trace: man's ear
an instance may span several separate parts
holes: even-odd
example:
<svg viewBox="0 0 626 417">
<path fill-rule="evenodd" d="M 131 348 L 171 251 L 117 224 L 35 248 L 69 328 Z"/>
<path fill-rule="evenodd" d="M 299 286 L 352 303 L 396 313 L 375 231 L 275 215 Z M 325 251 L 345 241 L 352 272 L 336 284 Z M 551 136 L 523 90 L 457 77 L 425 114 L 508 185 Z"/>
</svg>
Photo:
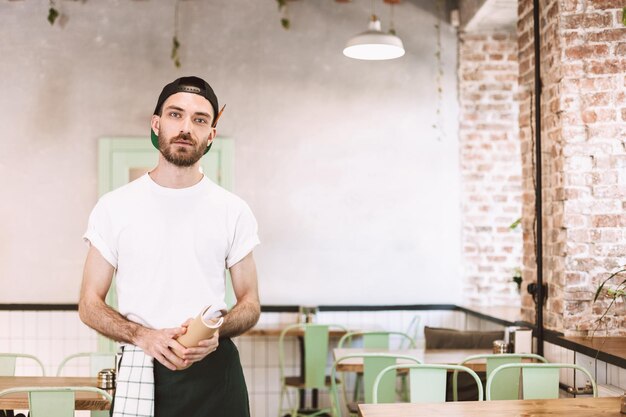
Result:
<svg viewBox="0 0 626 417">
<path fill-rule="evenodd" d="M 156 115 L 153 115 L 151 121 L 151 127 L 154 133 L 158 136 L 160 127 L 160 116 Z"/>
<path fill-rule="evenodd" d="M 216 135 L 216 128 L 214 127 L 212 127 L 208 139 L 209 144 L 215 139 Z"/>
</svg>

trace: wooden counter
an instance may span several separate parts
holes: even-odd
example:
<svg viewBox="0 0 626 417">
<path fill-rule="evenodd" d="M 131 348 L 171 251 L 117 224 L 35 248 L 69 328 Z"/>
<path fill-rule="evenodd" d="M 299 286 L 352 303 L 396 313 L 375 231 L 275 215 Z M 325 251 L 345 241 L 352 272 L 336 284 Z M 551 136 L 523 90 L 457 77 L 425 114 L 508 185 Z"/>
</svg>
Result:
<svg viewBox="0 0 626 417">
<path fill-rule="evenodd" d="M 289 323 L 287 324 L 259 324 L 255 326 L 243 334 L 242 336 L 256 336 L 275 337 L 279 337 L 283 329 L 290 325 L 295 323 Z M 336 327 L 330 327 L 329 332 L 329 337 L 340 337 L 347 333 L 346 331 Z M 301 329 L 295 329 L 287 334 L 293 336 L 303 336 L 305 332 Z"/>
<path fill-rule="evenodd" d="M 603 352 L 626 360 L 626 337 L 618 336 L 596 336 L 592 338 L 588 337 L 571 337 L 563 336 L 562 339 L 587 347 L 596 351 L 599 350 Z"/>
</svg>

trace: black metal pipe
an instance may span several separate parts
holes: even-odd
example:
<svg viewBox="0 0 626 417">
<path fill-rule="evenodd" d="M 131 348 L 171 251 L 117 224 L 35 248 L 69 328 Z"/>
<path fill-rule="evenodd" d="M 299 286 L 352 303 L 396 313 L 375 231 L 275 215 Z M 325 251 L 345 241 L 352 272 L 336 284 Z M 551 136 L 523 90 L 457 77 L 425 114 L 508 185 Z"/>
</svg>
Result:
<svg viewBox="0 0 626 417">
<path fill-rule="evenodd" d="M 537 293 L 535 299 L 536 303 L 537 351 L 538 355 L 543 355 L 544 328 L 543 323 L 543 310 L 545 297 L 546 295 L 543 280 L 543 247 L 542 224 L 542 162 L 541 129 L 541 95 L 542 89 L 540 59 L 541 44 L 540 31 L 540 17 L 539 0 L 533 0 L 534 55 L 534 70 L 535 126 L 535 174 L 536 178 L 535 185 L 536 250 L 536 262 L 537 284 L 536 289 Z"/>
</svg>

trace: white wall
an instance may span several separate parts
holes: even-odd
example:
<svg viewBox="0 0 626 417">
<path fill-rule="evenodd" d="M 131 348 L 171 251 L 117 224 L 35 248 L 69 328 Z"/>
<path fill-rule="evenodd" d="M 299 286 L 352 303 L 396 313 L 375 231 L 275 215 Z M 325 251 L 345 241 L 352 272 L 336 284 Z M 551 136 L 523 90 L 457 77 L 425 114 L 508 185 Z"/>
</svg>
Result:
<svg viewBox="0 0 626 417">
<path fill-rule="evenodd" d="M 227 108 L 218 131 L 236 141 L 235 192 L 247 200 L 259 220 L 262 244 L 255 253 L 260 273 L 260 287 L 263 304 L 357 304 L 455 302 L 460 298 L 460 248 L 456 80 L 456 33 L 444 23 L 442 27 L 442 132 L 433 128 L 437 110 L 435 2 L 428 0 L 405 2 L 396 9 L 396 27 L 408 54 L 392 62 L 360 62 L 341 56 L 344 41 L 367 27 L 369 0 L 343 4 L 331 1 L 305 0 L 289 3 L 292 30 L 281 29 L 275 0 L 182 1 L 179 12 L 182 68 L 177 70 L 170 60 L 174 1 L 57 1 L 69 18 L 64 28 L 46 23 L 48 1 L 0 2 L 0 185 L 0 303 L 76 302 L 86 248 L 80 240 L 90 211 L 97 198 L 97 140 L 103 136 L 148 135 L 150 116 L 162 86 L 178 76 L 195 74 L 208 79 Z M 390 11 L 378 5 L 384 28 Z"/>
</svg>

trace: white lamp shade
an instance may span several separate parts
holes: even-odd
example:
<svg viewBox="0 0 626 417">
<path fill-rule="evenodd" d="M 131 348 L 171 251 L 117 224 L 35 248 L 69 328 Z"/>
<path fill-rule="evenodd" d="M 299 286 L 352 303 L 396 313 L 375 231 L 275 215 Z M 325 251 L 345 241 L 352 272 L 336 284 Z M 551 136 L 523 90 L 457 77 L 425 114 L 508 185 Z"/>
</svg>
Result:
<svg viewBox="0 0 626 417">
<path fill-rule="evenodd" d="M 398 58 L 404 55 L 405 53 L 401 39 L 396 36 L 382 32 L 380 28 L 380 21 L 376 19 L 371 21 L 368 30 L 349 39 L 343 51 L 344 55 L 351 58 L 365 60 L 384 60 Z"/>
</svg>

